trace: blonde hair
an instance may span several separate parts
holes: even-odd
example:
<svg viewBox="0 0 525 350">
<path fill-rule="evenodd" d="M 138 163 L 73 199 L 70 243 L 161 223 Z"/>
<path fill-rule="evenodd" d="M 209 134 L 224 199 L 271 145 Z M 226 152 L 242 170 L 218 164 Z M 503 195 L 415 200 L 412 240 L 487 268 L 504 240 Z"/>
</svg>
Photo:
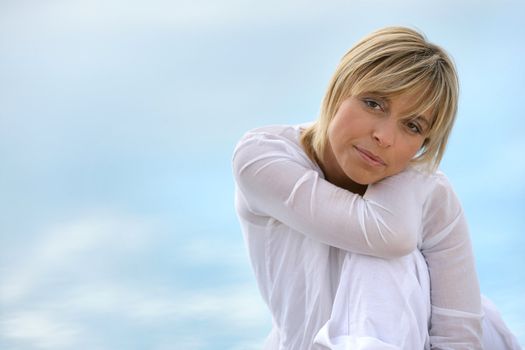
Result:
<svg viewBox="0 0 525 350">
<path fill-rule="evenodd" d="M 427 169 L 431 171 L 437 168 L 443 156 L 449 135 L 453 126 L 457 109 L 459 90 L 457 74 L 452 60 L 443 49 L 427 41 L 423 35 L 412 29 L 401 27 L 388 27 L 372 33 L 361 40 L 343 56 L 330 82 L 323 100 L 318 120 L 303 132 L 301 141 L 308 155 L 317 162 L 322 161 L 327 142 L 327 132 L 329 124 L 343 101 L 349 97 L 371 92 L 387 98 L 413 93 L 418 97 L 410 114 L 418 115 L 431 110 L 433 114 L 431 125 L 422 147 L 411 162 L 425 165 Z"/>
</svg>

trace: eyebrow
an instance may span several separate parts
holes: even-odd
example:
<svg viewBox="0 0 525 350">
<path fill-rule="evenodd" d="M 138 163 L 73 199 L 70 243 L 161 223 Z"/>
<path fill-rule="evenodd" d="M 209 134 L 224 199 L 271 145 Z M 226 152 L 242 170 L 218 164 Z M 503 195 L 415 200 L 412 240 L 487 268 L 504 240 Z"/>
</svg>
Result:
<svg viewBox="0 0 525 350">
<path fill-rule="evenodd" d="M 389 97 L 376 92 L 368 92 L 370 93 L 366 93 L 372 97 L 381 100 L 388 106 L 391 104 L 391 98 Z M 419 120 L 426 124 L 426 128 L 429 129 L 431 125 L 431 123 L 427 118 L 422 115 L 416 115 L 407 119 L 414 120 Z M 362 94 L 365 95 L 367 94 Z"/>
<path fill-rule="evenodd" d="M 429 126 L 430 128 L 430 123 L 424 116 L 420 115 L 416 116 L 412 119 L 416 119 L 421 121 L 425 123 L 428 129 Z"/>
</svg>

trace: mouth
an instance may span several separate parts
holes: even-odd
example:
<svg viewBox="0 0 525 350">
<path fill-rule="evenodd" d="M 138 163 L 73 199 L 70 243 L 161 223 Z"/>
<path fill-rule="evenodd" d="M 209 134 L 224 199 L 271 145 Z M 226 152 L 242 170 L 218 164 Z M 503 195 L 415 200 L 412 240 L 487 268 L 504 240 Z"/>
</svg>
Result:
<svg viewBox="0 0 525 350">
<path fill-rule="evenodd" d="M 363 148 L 357 147 L 359 146 L 354 146 L 354 147 L 360 156 L 367 162 L 371 165 L 374 166 L 384 166 L 388 165 L 383 161 L 383 159 L 371 152 Z"/>
</svg>

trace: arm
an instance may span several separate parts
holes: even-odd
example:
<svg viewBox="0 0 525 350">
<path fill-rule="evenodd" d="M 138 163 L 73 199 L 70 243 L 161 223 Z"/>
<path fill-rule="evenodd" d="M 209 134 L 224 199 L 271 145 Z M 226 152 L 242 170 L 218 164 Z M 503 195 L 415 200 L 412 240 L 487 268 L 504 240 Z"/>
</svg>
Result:
<svg viewBox="0 0 525 350">
<path fill-rule="evenodd" d="M 233 169 L 238 190 L 252 213 L 263 216 L 270 216 L 299 232 L 326 244 L 352 252 L 386 258 L 391 258 L 407 254 L 416 248 L 420 228 L 424 188 L 413 188 L 410 180 L 411 172 L 405 172 L 370 186 L 363 197 L 335 186 L 320 177 L 298 145 L 282 136 L 258 132 L 247 134 L 237 145 L 233 159 Z"/>
<path fill-rule="evenodd" d="M 431 286 L 431 301 L 432 309 L 431 316 L 430 341 L 432 349 L 482 349 L 481 340 L 481 321 L 482 317 L 480 293 L 468 228 L 460 203 L 447 180 L 442 174 L 436 174 L 438 180 L 424 208 L 423 231 L 423 242 L 421 250 L 428 264 Z"/>
</svg>

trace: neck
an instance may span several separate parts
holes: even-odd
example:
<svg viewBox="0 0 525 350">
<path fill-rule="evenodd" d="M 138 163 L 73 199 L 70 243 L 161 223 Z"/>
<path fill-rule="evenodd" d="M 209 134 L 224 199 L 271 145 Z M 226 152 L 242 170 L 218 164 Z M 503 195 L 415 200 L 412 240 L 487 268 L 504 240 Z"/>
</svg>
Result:
<svg viewBox="0 0 525 350">
<path fill-rule="evenodd" d="M 366 191 L 367 185 L 360 184 L 354 181 L 344 173 L 343 169 L 339 165 L 335 157 L 331 148 L 330 144 L 328 144 L 325 149 L 323 160 L 319 160 L 318 162 L 325 176 L 325 179 L 334 185 L 360 195 L 362 196 Z"/>
</svg>

